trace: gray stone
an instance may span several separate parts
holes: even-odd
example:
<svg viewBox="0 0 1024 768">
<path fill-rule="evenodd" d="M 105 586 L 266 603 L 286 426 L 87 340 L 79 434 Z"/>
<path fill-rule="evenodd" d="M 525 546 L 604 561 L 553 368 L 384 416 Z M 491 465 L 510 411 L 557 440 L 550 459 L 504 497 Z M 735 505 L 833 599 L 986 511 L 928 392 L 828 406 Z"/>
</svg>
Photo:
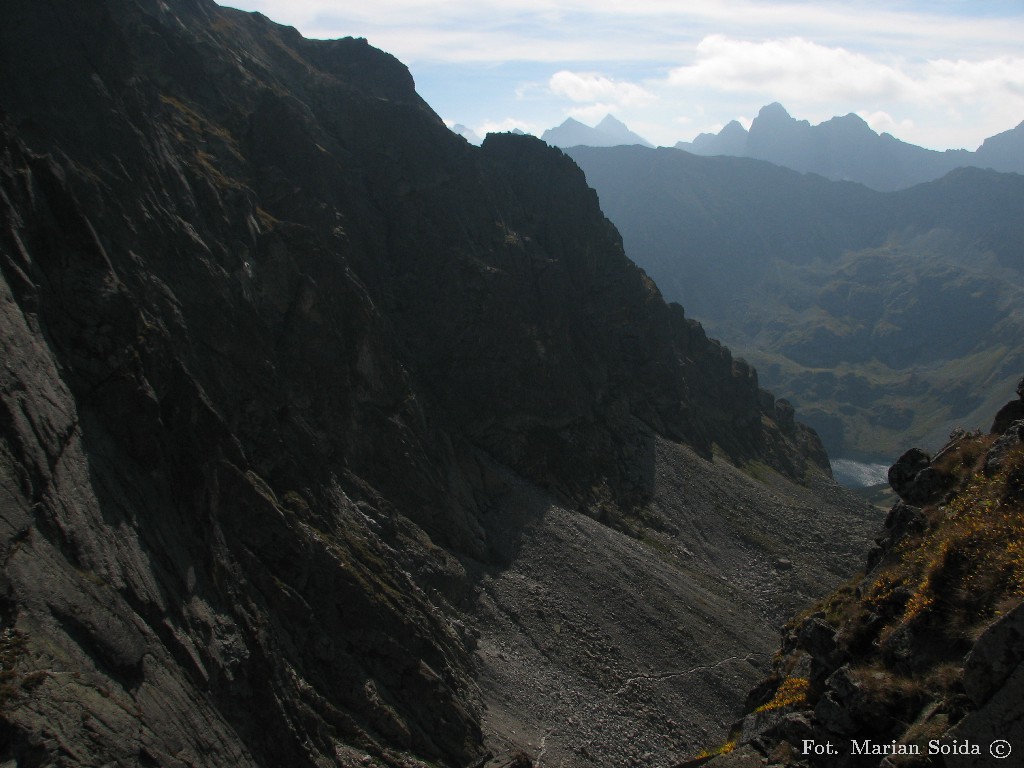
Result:
<svg viewBox="0 0 1024 768">
<path fill-rule="evenodd" d="M 1005 469 L 1010 456 L 1020 451 L 1024 445 L 1024 420 L 1017 420 L 1007 425 L 1001 435 L 990 448 L 986 455 L 984 466 L 984 470 L 987 475 L 993 475 Z"/>
<path fill-rule="evenodd" d="M 1008 680 L 1024 662 L 1024 604 L 1020 604 L 988 628 L 977 640 L 964 662 L 964 689 L 977 706 L 982 706 L 1000 689 L 1006 686 Z"/>
</svg>

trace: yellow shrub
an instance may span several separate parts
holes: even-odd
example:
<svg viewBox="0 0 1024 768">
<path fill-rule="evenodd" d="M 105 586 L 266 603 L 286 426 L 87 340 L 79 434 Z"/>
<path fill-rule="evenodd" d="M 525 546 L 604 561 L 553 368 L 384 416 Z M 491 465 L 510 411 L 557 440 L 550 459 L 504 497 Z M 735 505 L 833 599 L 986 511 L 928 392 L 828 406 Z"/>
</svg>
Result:
<svg viewBox="0 0 1024 768">
<path fill-rule="evenodd" d="M 779 686 L 771 700 L 757 708 L 754 712 L 762 712 L 780 709 L 792 706 L 802 706 L 808 703 L 807 695 L 810 685 L 809 679 L 796 677 L 787 677 Z"/>
</svg>

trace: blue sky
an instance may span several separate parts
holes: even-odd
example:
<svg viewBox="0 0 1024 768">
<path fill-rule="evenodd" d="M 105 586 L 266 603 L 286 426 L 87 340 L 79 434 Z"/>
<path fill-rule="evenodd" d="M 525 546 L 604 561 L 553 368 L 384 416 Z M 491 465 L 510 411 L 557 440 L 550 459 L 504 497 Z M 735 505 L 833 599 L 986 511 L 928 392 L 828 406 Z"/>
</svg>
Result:
<svg viewBox="0 0 1024 768">
<path fill-rule="evenodd" d="M 857 1 L 679 0 L 467 0 L 379 0 L 373 4 L 329 0 L 235 0 L 223 4 L 261 12 L 278 22 L 295 26 L 308 38 L 360 36 L 408 64 L 422 96 L 446 122 L 464 124 L 478 133 L 518 128 L 537 135 L 571 116 L 592 126 L 609 112 L 655 144 L 670 145 L 738 119 L 747 125 L 765 103 L 780 101 L 794 117 L 816 123 L 855 111 L 877 130 L 928 148 L 976 148 L 983 139 L 1024 122 L 1024 0 Z"/>
</svg>

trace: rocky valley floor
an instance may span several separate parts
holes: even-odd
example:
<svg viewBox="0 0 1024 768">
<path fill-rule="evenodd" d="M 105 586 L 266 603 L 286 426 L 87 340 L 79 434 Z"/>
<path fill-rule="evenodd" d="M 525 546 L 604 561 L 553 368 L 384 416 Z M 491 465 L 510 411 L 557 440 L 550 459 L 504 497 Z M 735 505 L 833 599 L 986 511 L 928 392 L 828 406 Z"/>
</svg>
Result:
<svg viewBox="0 0 1024 768">
<path fill-rule="evenodd" d="M 734 468 L 708 462 L 680 446 L 661 441 L 657 451 L 657 497 L 652 507 L 665 531 L 646 530 L 639 539 L 561 507 L 528 485 L 518 485 L 495 516 L 504 530 L 488 531 L 506 544 L 507 567 L 479 570 L 473 618 L 479 679 L 485 702 L 484 730 L 494 757 L 488 766 L 505 766 L 521 751 L 539 766 L 672 766 L 720 742 L 740 711 L 746 693 L 767 674 L 783 620 L 825 589 L 850 575 L 862 561 L 864 548 L 880 522 L 876 513 L 835 488 L 827 490 L 828 502 L 813 499 L 810 490 L 780 480 L 770 489 Z M 758 508 L 743 508 L 754 497 Z"/>
</svg>

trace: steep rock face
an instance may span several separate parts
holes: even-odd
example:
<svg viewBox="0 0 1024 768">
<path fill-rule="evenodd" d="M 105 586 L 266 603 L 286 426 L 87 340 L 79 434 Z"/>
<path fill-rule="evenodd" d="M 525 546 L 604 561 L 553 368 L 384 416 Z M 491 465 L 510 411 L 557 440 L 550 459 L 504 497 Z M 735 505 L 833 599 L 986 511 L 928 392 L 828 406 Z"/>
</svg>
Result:
<svg viewBox="0 0 1024 768">
<path fill-rule="evenodd" d="M 123 212 L 103 211 L 125 227 L 93 222 L 108 253 L 129 252 L 154 229 L 162 241 L 153 272 L 170 271 L 188 286 L 174 309 L 182 318 L 235 304 L 252 327 L 252 335 L 209 325 L 215 352 L 241 358 L 249 378 L 258 379 L 259 355 L 238 338 L 273 338 L 284 355 L 310 343 L 333 349 L 318 336 L 328 320 L 305 294 L 312 288 L 361 293 L 389 323 L 360 350 L 360 340 L 346 336 L 344 345 L 360 363 L 333 380 L 344 393 L 354 385 L 380 389 L 379 401 L 407 401 L 407 374 L 418 377 L 446 410 L 477 429 L 484 409 L 499 431 L 511 419 L 513 432 L 595 421 L 622 406 L 655 429 L 709 451 L 712 436 L 737 458 L 757 454 L 763 439 L 755 375 L 662 301 L 652 283 L 628 261 L 577 168 L 560 154 L 526 138 L 493 137 L 481 156 L 450 135 L 416 95 L 405 67 L 358 40 L 305 42 L 292 31 L 203 4 L 170 8 L 129 4 L 108 6 L 103 46 L 81 66 L 43 66 L 58 54 L 22 41 L 43 38 L 65 59 L 74 46 L 21 27 L 5 44 L 35 70 L 51 72 L 53 94 L 75 94 L 78 110 L 55 109 L 44 88 L 16 80 L 4 85 L 8 118 L 24 135 L 41 134 L 32 149 L 67 156 L 69 200 L 136 200 Z M 309 372 L 290 381 L 318 412 L 348 412 L 329 402 L 328 371 Z M 208 390 L 229 389 L 225 372 L 209 358 L 189 367 L 209 371 Z M 202 282 L 210 272 L 230 276 L 219 297 L 205 304 Z M 357 296 L 338 302 L 356 316 L 336 318 L 363 334 Z M 89 28 L 97 19 L 79 19 L 69 7 L 63 29 Z M 375 419 L 364 392 L 355 419 Z M 397 343 L 410 370 L 376 365 L 399 357 Z M 692 402 L 684 381 L 688 365 L 699 391 Z M 239 424 L 263 440 L 268 424 Z M 446 453 L 420 428 L 429 453 Z M 530 454 L 530 439 L 522 450 L 504 449 L 503 458 Z M 379 472 L 379 461 L 359 465 L 359 473 Z M 102 126 L 76 115 L 105 114 Z"/>
<path fill-rule="evenodd" d="M 53 162 L 29 157 L 5 178 L 5 284 L 4 508 L 9 609 L 36 683 L 6 734 L 6 751 L 19 759 L 69 752 L 73 763 L 119 759 L 165 764 L 312 764 L 338 744 L 374 744 L 367 731 L 403 750 L 464 760 L 477 748 L 479 733 L 464 703 L 469 661 L 463 642 L 403 571 L 382 566 L 395 559 L 386 542 L 413 536 L 368 485 L 359 487 L 318 454 L 311 466 L 315 425 L 258 410 L 289 402 L 260 396 L 263 387 L 289 387 L 269 370 L 258 375 L 230 362 L 245 338 L 217 351 L 208 389 L 173 346 L 182 341 L 151 308 L 178 300 L 155 273 L 134 275 L 153 282 L 153 305 L 143 300 L 122 282 L 89 222 L 80 216 Z M 207 323 L 232 322 L 232 337 L 248 318 L 224 311 L 207 308 Z M 95 743 L 83 742 L 73 723 L 83 718 L 101 722 Z M 380 461 L 388 460 L 388 432 L 375 424 Z M 399 702 L 426 698 L 436 705 L 415 715 Z M 260 441 L 247 439 L 244 417 L 263 423 Z M 318 356 L 331 378 L 346 370 Z M 360 419 L 339 406 L 324 413 Z M 225 306 L 232 299 L 230 288 L 219 282 Z M 386 380 L 370 395 L 387 397 Z M 382 539 L 371 528 L 391 528 Z M 400 441 L 401 424 L 389 439 Z"/>
<path fill-rule="evenodd" d="M 485 756 L 473 632 L 465 621 L 479 601 L 478 573 L 514 557 L 501 531 L 511 525 L 510 490 L 527 484 L 548 501 L 621 527 L 666 503 L 657 494 L 665 444 L 806 480 L 828 466 L 816 436 L 757 386 L 756 374 L 671 305 L 629 260 L 578 169 L 558 151 L 527 138 L 492 136 L 479 151 L 452 135 L 416 94 L 406 67 L 360 40 L 305 41 L 292 29 L 198 0 L 15 3 L 0 31 L 0 50 L 27 75 L 0 82 L 3 367 L 0 373 L 0 510 L 3 566 L 3 757 L 28 764 L 255 765 L 466 765 Z M 812 585 L 840 566 L 806 554 L 802 583 Z M 762 637 L 779 605 L 774 594 L 753 632 Z M 855 527 L 828 545 L 843 553 L 859 535 Z M 785 539 L 785 503 L 777 502 L 774 536 Z"/>
</svg>

